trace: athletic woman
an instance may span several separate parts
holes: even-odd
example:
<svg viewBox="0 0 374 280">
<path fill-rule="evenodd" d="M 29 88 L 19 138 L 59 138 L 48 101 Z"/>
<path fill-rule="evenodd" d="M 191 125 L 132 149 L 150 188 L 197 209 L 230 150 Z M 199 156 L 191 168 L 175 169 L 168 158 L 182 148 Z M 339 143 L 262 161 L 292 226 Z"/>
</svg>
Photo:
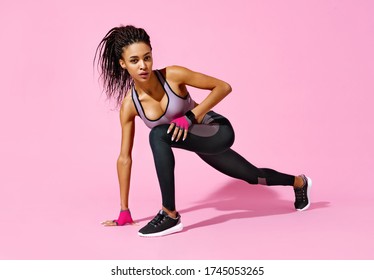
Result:
<svg viewBox="0 0 374 280">
<path fill-rule="evenodd" d="M 122 130 L 121 150 L 117 162 L 117 168 L 120 190 L 121 210 L 117 219 L 103 222 L 103 226 L 121 226 L 133 222 L 130 211 L 128 207 L 133 144 L 135 127 L 135 117 L 139 116 L 151 130 L 149 139 L 162 196 L 162 204 L 161 209 L 149 223 L 139 230 L 139 236 L 161 236 L 177 232 L 183 229 L 181 218 L 175 206 L 175 190 L 174 171 L 175 161 L 172 148 L 178 148 L 194 152 L 204 161 L 219 171 L 232 177 L 246 181 L 250 184 L 275 185 L 293 186 L 295 194 L 295 208 L 300 211 L 305 210 L 310 206 L 309 196 L 312 180 L 304 175 L 296 176 L 286 174 L 267 168 L 257 168 L 240 155 L 230 148 L 234 141 L 234 131 L 229 121 L 223 116 L 211 110 L 217 104 L 232 91 L 229 84 L 216 78 L 196 72 L 180 66 L 171 66 L 157 70 L 153 70 L 153 56 L 150 38 L 144 29 L 129 25 L 112 28 L 104 37 L 97 48 L 95 56 L 95 61 L 98 54 L 98 64 L 101 69 L 101 76 L 107 97 L 115 99 L 120 109 L 120 119 Z M 199 105 L 192 99 L 188 91 L 187 86 L 211 91 Z"/>
</svg>

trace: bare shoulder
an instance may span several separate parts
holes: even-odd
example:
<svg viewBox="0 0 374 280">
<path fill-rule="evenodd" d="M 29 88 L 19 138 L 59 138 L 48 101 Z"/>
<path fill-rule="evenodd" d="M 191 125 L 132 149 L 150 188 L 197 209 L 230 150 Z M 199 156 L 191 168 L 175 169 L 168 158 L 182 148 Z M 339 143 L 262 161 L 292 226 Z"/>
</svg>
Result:
<svg viewBox="0 0 374 280">
<path fill-rule="evenodd" d="M 173 66 L 167 66 L 164 71 L 165 71 L 165 75 L 168 81 L 169 80 L 175 82 L 181 82 L 185 80 L 186 76 L 190 75 L 194 72 L 189 69 L 185 67 L 176 65 L 171 65 Z"/>
<path fill-rule="evenodd" d="M 122 102 L 120 110 L 120 119 L 122 124 L 129 121 L 133 121 L 137 115 L 137 113 L 131 94 L 131 90 L 129 90 L 125 96 Z"/>
<path fill-rule="evenodd" d="M 165 68 L 166 74 L 168 75 L 168 79 L 174 82 L 179 85 L 185 85 L 195 87 L 201 89 L 211 90 L 216 87 L 219 86 L 224 88 L 224 90 L 230 92 L 231 88 L 229 84 L 219 79 L 199 72 L 193 71 L 185 67 L 179 66 L 170 66 Z"/>
</svg>

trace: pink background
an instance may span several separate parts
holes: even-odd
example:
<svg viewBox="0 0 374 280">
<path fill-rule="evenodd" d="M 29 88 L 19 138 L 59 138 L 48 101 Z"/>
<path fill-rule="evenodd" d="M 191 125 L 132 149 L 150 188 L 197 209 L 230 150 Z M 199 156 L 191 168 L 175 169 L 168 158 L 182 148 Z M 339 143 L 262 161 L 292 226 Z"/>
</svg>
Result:
<svg viewBox="0 0 374 280">
<path fill-rule="evenodd" d="M 212 1 L 15 1 L 0 2 L 1 68 L 0 137 L 0 259 L 374 259 L 373 149 L 374 37 L 373 1 L 324 0 L 312 1 Z M 149 129 L 138 119 L 136 132 L 130 208 L 139 225 L 105 229 L 99 224 L 102 220 L 116 218 L 119 210 L 119 195 L 116 170 L 120 141 L 118 114 L 105 99 L 92 66 L 92 61 L 97 44 L 109 29 L 120 24 L 132 24 L 145 28 L 152 38 L 156 68 L 177 64 L 220 78 L 232 84 L 233 92 L 214 109 L 229 117 L 236 130 L 236 141 L 233 148 L 259 167 L 268 167 L 294 174 L 305 173 L 313 179 L 312 205 L 308 211 L 300 213 L 293 210 L 293 192 L 291 188 L 251 186 L 214 171 L 192 153 L 176 150 L 177 205 L 182 215 L 185 231 L 165 238 L 145 239 L 137 236 L 138 229 L 154 216 L 160 207 L 160 195 L 148 140 Z M 201 100 L 207 93 L 191 88 L 191 93 L 196 100 Z M 181 177 L 182 171 L 192 172 L 193 176 Z"/>
</svg>

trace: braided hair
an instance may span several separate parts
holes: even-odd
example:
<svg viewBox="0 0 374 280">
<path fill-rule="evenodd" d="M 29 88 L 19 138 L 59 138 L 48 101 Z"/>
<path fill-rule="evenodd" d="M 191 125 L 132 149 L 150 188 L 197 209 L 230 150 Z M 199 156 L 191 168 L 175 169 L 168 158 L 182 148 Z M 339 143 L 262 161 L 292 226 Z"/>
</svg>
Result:
<svg viewBox="0 0 374 280">
<path fill-rule="evenodd" d="M 103 87 L 108 99 L 115 99 L 118 107 L 120 105 L 124 96 L 133 84 L 133 80 L 127 70 L 121 67 L 119 61 L 122 58 L 123 48 L 135 43 L 142 42 L 148 45 L 152 49 L 149 36 L 144 29 L 135 27 L 131 25 L 122 26 L 112 28 L 101 41 L 96 50 L 94 60 L 94 65 L 98 54 L 97 65 L 100 70 L 100 77 L 103 82 Z"/>
</svg>

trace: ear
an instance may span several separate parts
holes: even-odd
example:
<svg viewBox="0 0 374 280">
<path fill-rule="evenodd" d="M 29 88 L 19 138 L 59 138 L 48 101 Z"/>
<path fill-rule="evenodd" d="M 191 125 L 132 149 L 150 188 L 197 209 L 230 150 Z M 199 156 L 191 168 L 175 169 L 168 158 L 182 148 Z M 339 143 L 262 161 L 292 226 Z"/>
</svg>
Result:
<svg viewBox="0 0 374 280">
<path fill-rule="evenodd" d="M 124 60 L 121 58 L 119 61 L 120 66 L 124 69 L 126 69 L 126 66 Z"/>
</svg>

